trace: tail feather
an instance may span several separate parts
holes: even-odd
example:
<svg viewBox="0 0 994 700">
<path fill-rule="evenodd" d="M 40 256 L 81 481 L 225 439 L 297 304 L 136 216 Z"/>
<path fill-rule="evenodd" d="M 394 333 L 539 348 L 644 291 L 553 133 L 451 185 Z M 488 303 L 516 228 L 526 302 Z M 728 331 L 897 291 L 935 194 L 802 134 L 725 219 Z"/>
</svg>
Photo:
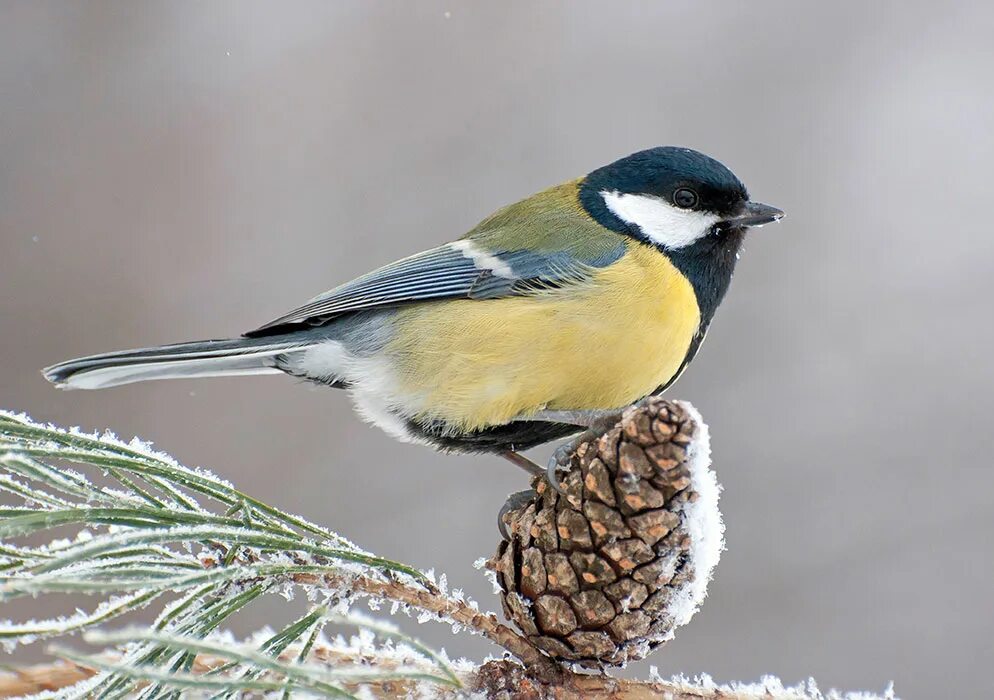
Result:
<svg viewBox="0 0 994 700">
<path fill-rule="evenodd" d="M 208 340 L 101 354 L 67 361 L 44 369 L 42 374 L 51 382 L 64 389 L 99 389 L 136 382 L 163 379 L 278 373 L 274 359 L 279 355 L 308 347 L 310 343 L 299 338 L 295 340 L 268 337 L 257 339 L 241 338 L 226 340 Z"/>
</svg>

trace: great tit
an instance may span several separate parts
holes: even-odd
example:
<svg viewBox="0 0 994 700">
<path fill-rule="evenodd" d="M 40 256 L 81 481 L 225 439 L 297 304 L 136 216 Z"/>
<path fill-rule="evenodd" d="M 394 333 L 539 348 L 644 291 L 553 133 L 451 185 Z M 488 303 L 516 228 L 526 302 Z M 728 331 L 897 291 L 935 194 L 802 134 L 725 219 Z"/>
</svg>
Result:
<svg viewBox="0 0 994 700">
<path fill-rule="evenodd" d="M 750 201 L 744 184 L 720 162 L 688 148 L 658 147 L 633 154 L 497 211 L 460 239 L 394 262 L 320 295 L 275 320 L 234 339 L 200 341 L 103 354 L 64 362 L 43 370 L 47 379 L 63 388 L 95 389 L 154 379 L 282 373 L 348 391 L 363 418 L 401 440 L 428 444 L 443 451 L 498 453 L 532 472 L 532 464 L 517 451 L 573 434 L 624 407 L 669 387 L 694 357 L 727 290 L 746 230 L 781 219 L 782 210 Z"/>
</svg>

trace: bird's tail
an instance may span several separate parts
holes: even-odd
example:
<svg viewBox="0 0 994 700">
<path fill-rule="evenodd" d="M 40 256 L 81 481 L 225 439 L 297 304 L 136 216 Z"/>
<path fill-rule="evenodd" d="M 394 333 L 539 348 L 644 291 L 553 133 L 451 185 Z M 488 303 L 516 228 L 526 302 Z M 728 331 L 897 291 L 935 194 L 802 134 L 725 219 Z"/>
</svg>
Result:
<svg viewBox="0 0 994 700">
<path fill-rule="evenodd" d="M 198 341 L 102 354 L 66 361 L 44 369 L 43 374 L 50 381 L 63 389 L 101 389 L 136 382 L 163 379 L 277 373 L 276 358 L 281 355 L 305 348 L 313 343 L 304 338 L 277 337 Z"/>
</svg>

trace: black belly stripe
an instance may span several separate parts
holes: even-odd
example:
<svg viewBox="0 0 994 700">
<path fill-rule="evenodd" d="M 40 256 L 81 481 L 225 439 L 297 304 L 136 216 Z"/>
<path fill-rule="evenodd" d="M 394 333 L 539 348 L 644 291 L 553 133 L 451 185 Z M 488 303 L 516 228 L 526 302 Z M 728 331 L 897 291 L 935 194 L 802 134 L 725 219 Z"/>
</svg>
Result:
<svg viewBox="0 0 994 700">
<path fill-rule="evenodd" d="M 425 423 L 409 420 L 406 425 L 411 436 L 444 451 L 466 453 L 497 453 L 507 450 L 521 451 L 583 431 L 577 426 L 559 423 L 535 421 L 516 421 L 483 429 L 458 433 L 453 433 L 450 427 L 440 422 Z"/>
</svg>

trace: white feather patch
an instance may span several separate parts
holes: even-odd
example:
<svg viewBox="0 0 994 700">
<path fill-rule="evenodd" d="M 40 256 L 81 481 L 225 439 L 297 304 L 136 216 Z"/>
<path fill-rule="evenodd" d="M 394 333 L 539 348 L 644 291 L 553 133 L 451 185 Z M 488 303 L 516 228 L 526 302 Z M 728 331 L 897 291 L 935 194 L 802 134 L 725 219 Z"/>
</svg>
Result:
<svg viewBox="0 0 994 700">
<path fill-rule="evenodd" d="M 322 381 L 345 380 L 349 385 L 349 391 L 360 417 L 402 442 L 421 442 L 408 428 L 402 416 L 411 411 L 396 394 L 396 381 L 389 362 L 385 357 L 377 355 L 367 356 L 358 356 L 351 353 L 338 341 L 328 340 L 290 357 L 289 363 L 295 374 Z"/>
<path fill-rule="evenodd" d="M 679 208 L 658 197 L 646 195 L 622 193 L 615 191 L 601 191 L 601 195 L 610 211 L 625 222 L 636 225 L 644 235 L 654 242 L 670 249 L 679 249 L 690 245 L 709 233 L 712 226 L 722 219 L 716 214 Z"/>
<path fill-rule="evenodd" d="M 451 248 L 460 252 L 467 258 L 471 260 L 478 269 L 489 271 L 496 276 L 508 279 L 516 279 L 511 266 L 496 256 L 482 250 L 471 241 L 463 239 L 448 244 Z"/>
</svg>

